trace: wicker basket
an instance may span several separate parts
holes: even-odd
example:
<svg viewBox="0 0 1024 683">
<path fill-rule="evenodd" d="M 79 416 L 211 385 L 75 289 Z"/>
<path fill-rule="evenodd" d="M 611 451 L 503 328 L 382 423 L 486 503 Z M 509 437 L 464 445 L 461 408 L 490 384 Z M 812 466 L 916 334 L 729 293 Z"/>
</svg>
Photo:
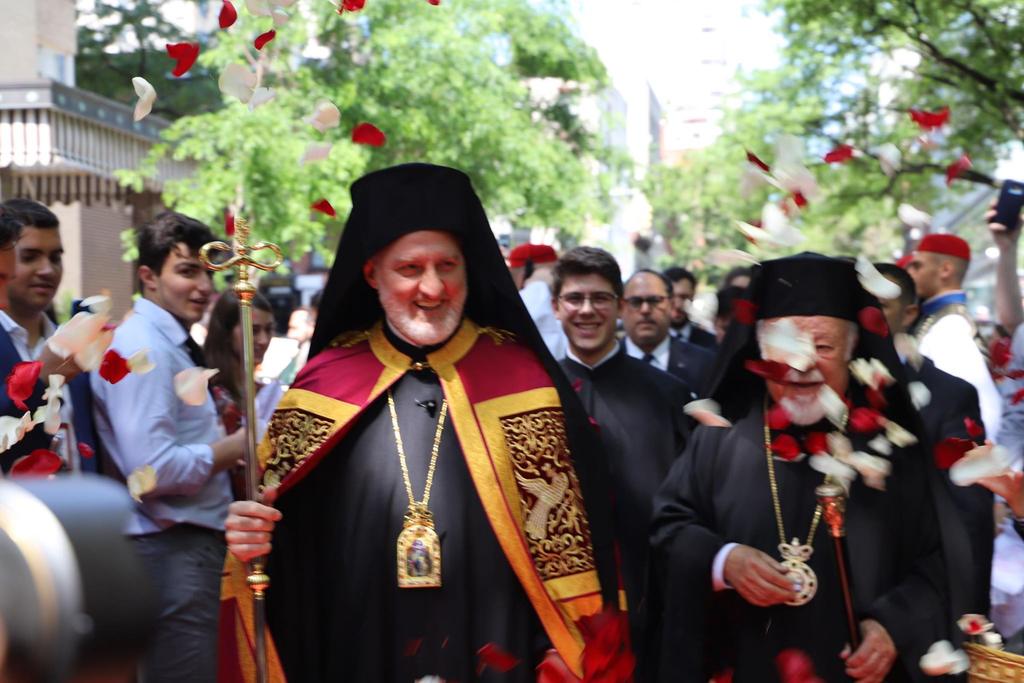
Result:
<svg viewBox="0 0 1024 683">
<path fill-rule="evenodd" d="M 964 643 L 963 647 L 971 661 L 968 678 L 969 683 L 1024 683 L 1024 656 L 1018 655 L 972 643 Z"/>
</svg>

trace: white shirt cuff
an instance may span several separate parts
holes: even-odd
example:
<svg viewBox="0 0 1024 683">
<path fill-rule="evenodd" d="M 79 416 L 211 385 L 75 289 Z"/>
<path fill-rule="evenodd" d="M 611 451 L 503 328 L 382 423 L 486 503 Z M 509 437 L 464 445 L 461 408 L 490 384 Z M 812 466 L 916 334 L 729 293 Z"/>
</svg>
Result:
<svg viewBox="0 0 1024 683">
<path fill-rule="evenodd" d="M 719 550 L 714 559 L 712 567 L 712 582 L 714 591 L 720 591 L 733 588 L 725 581 L 724 574 L 724 566 L 729 554 L 738 544 L 736 543 L 727 543 Z"/>
</svg>

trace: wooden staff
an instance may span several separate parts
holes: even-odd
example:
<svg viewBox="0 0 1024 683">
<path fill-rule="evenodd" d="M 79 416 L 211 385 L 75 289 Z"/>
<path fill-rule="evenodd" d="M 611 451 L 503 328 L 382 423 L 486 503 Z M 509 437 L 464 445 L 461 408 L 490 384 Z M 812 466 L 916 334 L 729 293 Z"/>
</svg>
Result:
<svg viewBox="0 0 1024 683">
<path fill-rule="evenodd" d="M 235 217 L 233 247 L 221 241 L 204 244 L 200 251 L 199 258 L 206 268 L 212 271 L 234 269 L 236 277 L 233 289 L 239 301 L 243 354 L 243 412 L 246 437 L 244 448 L 244 458 L 246 473 L 246 498 L 253 501 L 257 500 L 260 482 L 259 466 L 256 458 L 257 422 L 255 414 L 254 347 L 252 319 L 252 300 L 258 290 L 249 278 L 251 267 L 265 272 L 273 270 L 283 262 L 282 252 L 277 245 L 265 242 L 249 245 L 250 229 L 245 219 Z M 248 564 L 247 584 L 252 592 L 255 636 L 256 683 L 267 683 L 266 625 L 265 592 L 270 586 L 270 578 L 265 571 L 265 557 L 252 559 Z M 253 253 L 266 250 L 272 252 L 274 257 L 270 263 L 253 259 Z M 223 260 L 215 260 L 211 254 L 227 255 Z"/>
<path fill-rule="evenodd" d="M 821 506 L 833 540 L 837 568 L 843 599 L 845 618 L 850 639 L 851 653 L 860 646 L 859 626 L 855 615 L 850 576 L 850 568 L 846 544 L 845 521 L 846 495 L 844 487 L 838 484 L 826 483 L 816 487 L 815 492 L 818 502 Z"/>
</svg>

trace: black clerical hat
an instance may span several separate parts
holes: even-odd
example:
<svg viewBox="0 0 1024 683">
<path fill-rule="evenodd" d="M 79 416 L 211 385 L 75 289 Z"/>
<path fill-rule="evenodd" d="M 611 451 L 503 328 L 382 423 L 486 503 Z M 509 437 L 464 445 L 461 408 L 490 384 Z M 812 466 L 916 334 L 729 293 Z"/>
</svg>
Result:
<svg viewBox="0 0 1024 683">
<path fill-rule="evenodd" d="M 854 263 L 843 259 L 832 258 L 809 252 L 765 262 L 760 267 L 756 285 L 752 280 L 748 296 L 756 306 L 757 318 L 762 319 L 791 316 L 805 316 L 822 315 L 857 321 L 858 313 L 866 306 L 878 304 L 859 284 Z"/>
</svg>

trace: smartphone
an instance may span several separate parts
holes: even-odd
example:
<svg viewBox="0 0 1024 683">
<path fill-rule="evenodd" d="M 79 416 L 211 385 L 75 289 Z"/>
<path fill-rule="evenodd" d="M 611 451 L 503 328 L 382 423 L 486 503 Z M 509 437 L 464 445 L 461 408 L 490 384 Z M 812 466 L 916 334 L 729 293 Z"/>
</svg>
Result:
<svg viewBox="0 0 1024 683">
<path fill-rule="evenodd" d="M 1007 179 L 1002 186 L 995 209 L 996 213 L 990 222 L 1002 224 L 1012 233 L 1021 227 L 1021 210 L 1024 205 L 1024 183 Z"/>
</svg>

